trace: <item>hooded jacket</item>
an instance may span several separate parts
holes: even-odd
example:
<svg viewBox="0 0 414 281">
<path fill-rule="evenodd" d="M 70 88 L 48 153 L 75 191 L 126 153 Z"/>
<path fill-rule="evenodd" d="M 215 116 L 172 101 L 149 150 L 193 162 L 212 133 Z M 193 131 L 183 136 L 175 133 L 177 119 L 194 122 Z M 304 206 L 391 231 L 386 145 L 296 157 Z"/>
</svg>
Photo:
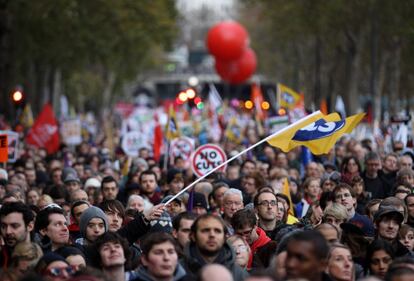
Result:
<svg viewBox="0 0 414 281">
<path fill-rule="evenodd" d="M 147 268 L 142 265 L 138 267 L 138 268 L 132 279 L 134 281 L 156 281 L 149 273 L 147 269 Z M 183 267 L 178 263 L 172 280 L 175 281 L 183 281 L 186 275 L 186 272 Z"/>
<path fill-rule="evenodd" d="M 181 263 L 187 273 L 188 280 L 196 280 L 197 275 L 200 269 L 207 263 L 200 254 L 199 250 L 196 246 L 195 242 L 189 242 L 184 249 L 184 257 Z M 248 276 L 247 272 L 243 270 L 240 266 L 236 264 L 235 260 L 236 256 L 230 245 L 226 242 L 221 249 L 217 257 L 212 263 L 220 264 L 224 266 L 229 269 L 232 274 L 234 280 L 244 280 Z"/>
<path fill-rule="evenodd" d="M 251 251 L 247 267 L 249 269 L 251 269 L 253 261 L 253 258 L 258 249 L 264 246 L 272 240 L 267 236 L 265 231 L 259 227 L 257 227 L 257 231 L 256 231 L 258 235 L 258 239 L 255 241 L 250 245 Z"/>
</svg>

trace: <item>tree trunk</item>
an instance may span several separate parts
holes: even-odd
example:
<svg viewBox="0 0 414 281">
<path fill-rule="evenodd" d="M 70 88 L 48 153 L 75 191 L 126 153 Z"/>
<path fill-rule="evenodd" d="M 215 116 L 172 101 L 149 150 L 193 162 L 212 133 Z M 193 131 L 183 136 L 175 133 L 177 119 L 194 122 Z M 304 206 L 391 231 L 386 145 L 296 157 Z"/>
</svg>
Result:
<svg viewBox="0 0 414 281">
<path fill-rule="evenodd" d="M 116 80 L 116 76 L 114 72 L 107 70 L 106 70 L 104 82 L 105 82 L 103 91 L 102 96 L 102 106 L 100 107 L 100 111 L 101 115 L 99 116 L 103 116 L 104 109 L 109 106 L 111 99 L 113 88 Z"/>
<path fill-rule="evenodd" d="M 358 96 L 358 88 L 360 79 L 362 51 L 365 44 L 365 30 L 361 29 L 357 34 L 353 34 L 351 31 L 346 32 L 347 44 L 347 59 L 346 74 L 348 87 L 346 92 L 343 96 L 348 116 L 349 115 L 356 113 L 360 106 Z"/>
<path fill-rule="evenodd" d="M 392 73 L 390 75 L 390 98 L 395 97 L 397 97 L 397 99 L 400 103 L 401 106 L 396 108 L 397 110 L 401 110 L 403 105 L 407 106 L 406 102 L 403 96 L 400 92 L 401 66 L 401 50 L 402 46 L 400 37 L 395 37 L 392 41 L 392 55 L 393 59 L 390 61 Z M 389 103 L 392 105 L 395 107 L 395 103 Z M 392 111 L 396 111 L 395 109 Z"/>
<path fill-rule="evenodd" d="M 314 99 L 313 99 L 316 103 L 316 107 L 319 108 L 320 103 L 323 98 L 321 90 L 321 63 L 322 65 L 321 52 L 322 44 L 319 35 L 317 35 L 315 39 L 314 53 L 315 55 L 315 61 L 314 82 Z"/>
<path fill-rule="evenodd" d="M 52 76 L 53 78 L 53 91 L 51 95 L 52 99 L 51 101 L 55 114 L 60 113 L 60 105 L 59 107 L 61 93 L 62 91 L 62 77 L 61 72 L 59 69 L 55 69 Z"/>
</svg>

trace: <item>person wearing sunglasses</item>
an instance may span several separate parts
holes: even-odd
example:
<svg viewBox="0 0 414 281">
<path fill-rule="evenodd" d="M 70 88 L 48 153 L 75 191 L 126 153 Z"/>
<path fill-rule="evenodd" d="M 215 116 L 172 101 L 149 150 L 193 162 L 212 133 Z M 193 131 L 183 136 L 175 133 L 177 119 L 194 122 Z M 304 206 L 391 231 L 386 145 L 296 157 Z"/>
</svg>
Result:
<svg viewBox="0 0 414 281">
<path fill-rule="evenodd" d="M 40 259 L 35 268 L 35 272 L 41 275 L 47 281 L 62 281 L 67 280 L 76 273 L 74 267 L 70 266 L 63 257 L 53 252 L 47 253 Z"/>
<path fill-rule="evenodd" d="M 256 252 L 272 240 L 266 235 L 266 232 L 258 226 L 256 214 L 254 210 L 250 209 L 243 209 L 236 212 L 233 216 L 231 222 L 234 229 L 235 233 L 243 237 L 247 242 L 250 246 L 251 252 L 247 268 L 248 270 L 252 268 L 253 262 L 253 258 Z"/>
</svg>

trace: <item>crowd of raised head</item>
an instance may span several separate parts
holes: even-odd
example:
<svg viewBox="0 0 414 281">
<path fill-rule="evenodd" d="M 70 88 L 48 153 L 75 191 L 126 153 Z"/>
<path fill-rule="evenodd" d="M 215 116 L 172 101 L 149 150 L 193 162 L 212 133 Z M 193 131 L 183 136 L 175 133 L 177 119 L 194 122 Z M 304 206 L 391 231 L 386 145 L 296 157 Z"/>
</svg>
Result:
<svg viewBox="0 0 414 281">
<path fill-rule="evenodd" d="M 347 281 L 362 280 L 414 280 L 414 192 L 413 150 L 387 151 L 369 142 L 359 142 L 351 138 L 342 138 L 330 154 L 314 158 L 312 162 L 302 163 L 300 148 L 286 153 L 266 144 L 230 163 L 224 172 L 216 173 L 199 182 L 181 195 L 175 196 L 185 187 L 197 179 L 183 158 L 155 161 L 147 148 L 141 148 L 138 157 L 130 158 L 117 149 L 111 157 L 102 147 L 84 142 L 74 150 L 64 147 L 55 155 L 47 155 L 44 149 L 23 148 L 18 161 L 3 166 L 0 170 L 0 281 L 34 280 L 55 281 L 65 280 L 118 281 L 162 280 L 267 281 L 302 280 L 316 281 L 329 280 Z M 235 148 L 227 144 L 226 153 Z"/>
</svg>

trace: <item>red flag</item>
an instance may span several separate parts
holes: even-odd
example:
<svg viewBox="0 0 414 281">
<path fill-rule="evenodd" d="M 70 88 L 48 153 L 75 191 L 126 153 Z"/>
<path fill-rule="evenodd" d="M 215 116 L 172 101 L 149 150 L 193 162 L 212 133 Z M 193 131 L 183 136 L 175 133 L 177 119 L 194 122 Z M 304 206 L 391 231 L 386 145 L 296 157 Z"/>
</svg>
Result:
<svg viewBox="0 0 414 281">
<path fill-rule="evenodd" d="M 153 151 L 153 155 L 154 159 L 158 162 L 160 158 L 161 154 L 161 150 L 163 143 L 163 135 L 161 126 L 159 122 L 158 115 L 155 115 L 154 117 L 156 124 L 154 128 L 154 132 Z"/>
<path fill-rule="evenodd" d="M 323 114 L 327 115 L 328 113 L 328 107 L 326 99 L 322 99 L 320 103 L 320 110 Z"/>
<path fill-rule="evenodd" d="M 47 152 L 51 154 L 55 152 L 59 149 L 60 142 L 59 138 L 59 134 L 57 121 L 54 114 L 52 106 L 46 103 L 41 112 L 28 134 L 26 138 L 27 143 L 35 146 L 39 148 L 46 148 Z"/>
<path fill-rule="evenodd" d="M 261 106 L 264 100 L 263 94 L 261 90 L 260 85 L 258 85 L 255 83 L 253 83 L 251 89 L 251 99 L 254 104 L 255 108 L 256 114 L 259 120 L 264 120 L 266 116 L 265 117 L 266 113 L 263 110 Z"/>
</svg>

